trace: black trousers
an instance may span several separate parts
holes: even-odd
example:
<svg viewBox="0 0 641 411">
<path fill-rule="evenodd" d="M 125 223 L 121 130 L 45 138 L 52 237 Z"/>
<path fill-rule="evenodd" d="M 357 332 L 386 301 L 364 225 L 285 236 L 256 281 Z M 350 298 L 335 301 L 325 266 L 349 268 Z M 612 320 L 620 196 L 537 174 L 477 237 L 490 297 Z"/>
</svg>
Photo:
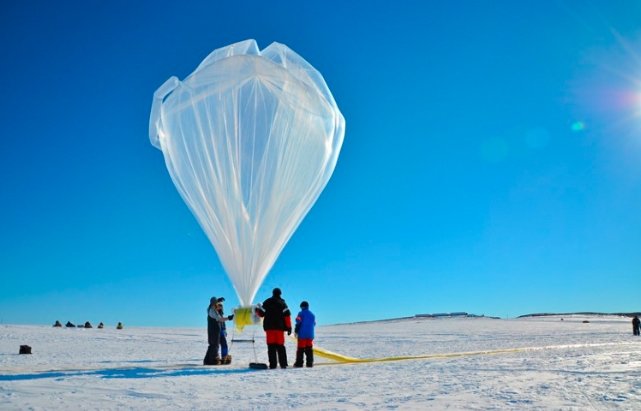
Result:
<svg viewBox="0 0 641 411">
<path fill-rule="evenodd" d="M 303 365 L 304 355 L 306 358 L 306 367 L 312 367 L 314 362 L 313 353 L 313 347 L 305 347 L 297 349 L 296 360 L 294 366 L 297 367 L 302 367 Z"/>
<path fill-rule="evenodd" d="M 286 349 L 284 345 L 276 344 L 268 344 L 268 351 L 269 367 L 272 369 L 277 368 L 279 363 L 281 368 L 286 368 L 288 365 L 287 358 Z"/>
</svg>

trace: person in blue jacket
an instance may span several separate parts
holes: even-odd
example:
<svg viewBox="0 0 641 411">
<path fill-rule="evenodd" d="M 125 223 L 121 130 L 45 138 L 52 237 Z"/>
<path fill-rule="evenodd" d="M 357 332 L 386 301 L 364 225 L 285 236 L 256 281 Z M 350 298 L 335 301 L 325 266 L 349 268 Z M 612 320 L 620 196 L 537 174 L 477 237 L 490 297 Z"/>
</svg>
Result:
<svg viewBox="0 0 641 411">
<path fill-rule="evenodd" d="M 295 333 L 298 340 L 297 347 L 296 360 L 293 367 L 302 367 L 304 356 L 306 357 L 306 367 L 313 367 L 313 347 L 314 331 L 316 323 L 315 320 L 315 316 L 309 309 L 309 303 L 306 301 L 302 301 L 300 305 L 301 310 L 298 314 L 295 321 Z"/>
<path fill-rule="evenodd" d="M 221 363 L 226 365 L 231 363 L 231 355 L 229 355 L 229 349 L 227 341 L 227 334 L 226 325 L 225 321 L 233 320 L 234 315 L 224 316 L 224 310 L 223 303 L 226 299 L 223 297 L 219 297 L 217 301 L 216 307 L 218 312 L 224 321 L 220 323 L 220 337 Z"/>
</svg>

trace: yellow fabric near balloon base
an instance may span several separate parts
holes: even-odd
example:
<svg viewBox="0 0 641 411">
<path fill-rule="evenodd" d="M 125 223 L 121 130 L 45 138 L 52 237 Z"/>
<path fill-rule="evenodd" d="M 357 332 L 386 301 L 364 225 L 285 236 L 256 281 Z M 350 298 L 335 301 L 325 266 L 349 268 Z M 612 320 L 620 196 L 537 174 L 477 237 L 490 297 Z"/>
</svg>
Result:
<svg viewBox="0 0 641 411">
<path fill-rule="evenodd" d="M 238 331 L 243 331 L 244 327 L 256 324 L 258 322 L 256 317 L 254 313 L 254 309 L 253 305 L 248 307 L 239 307 L 234 310 L 234 325 Z"/>
</svg>

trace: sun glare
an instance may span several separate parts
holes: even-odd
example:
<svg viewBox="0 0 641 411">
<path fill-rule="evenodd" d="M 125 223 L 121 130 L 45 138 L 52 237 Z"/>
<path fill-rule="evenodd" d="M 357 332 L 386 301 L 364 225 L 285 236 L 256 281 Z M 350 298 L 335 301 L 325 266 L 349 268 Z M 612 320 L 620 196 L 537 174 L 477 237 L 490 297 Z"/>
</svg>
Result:
<svg viewBox="0 0 641 411">
<path fill-rule="evenodd" d="M 608 48 L 593 49 L 586 56 L 593 66 L 590 72 L 584 74 L 577 84 L 575 91 L 576 101 L 581 110 L 578 114 L 583 118 L 581 122 L 577 120 L 571 124 L 571 131 L 576 132 L 586 131 L 586 124 L 583 120 L 587 120 L 593 130 L 600 130 L 609 135 L 615 136 L 618 141 L 626 146 L 633 141 L 640 141 L 641 131 L 641 37 L 624 37 L 612 30 L 613 41 Z"/>
</svg>

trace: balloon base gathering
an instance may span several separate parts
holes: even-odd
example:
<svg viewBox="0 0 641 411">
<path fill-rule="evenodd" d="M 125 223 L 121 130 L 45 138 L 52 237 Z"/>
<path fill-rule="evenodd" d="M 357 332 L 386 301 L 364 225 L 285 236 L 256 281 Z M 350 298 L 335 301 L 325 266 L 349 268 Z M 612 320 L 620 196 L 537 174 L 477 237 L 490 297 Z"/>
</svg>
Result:
<svg viewBox="0 0 641 411">
<path fill-rule="evenodd" d="M 234 309 L 234 324 L 237 330 L 241 331 L 247 326 L 258 324 L 260 323 L 260 318 L 256 313 L 256 305 L 251 305 L 253 306 L 239 307 Z"/>
</svg>

